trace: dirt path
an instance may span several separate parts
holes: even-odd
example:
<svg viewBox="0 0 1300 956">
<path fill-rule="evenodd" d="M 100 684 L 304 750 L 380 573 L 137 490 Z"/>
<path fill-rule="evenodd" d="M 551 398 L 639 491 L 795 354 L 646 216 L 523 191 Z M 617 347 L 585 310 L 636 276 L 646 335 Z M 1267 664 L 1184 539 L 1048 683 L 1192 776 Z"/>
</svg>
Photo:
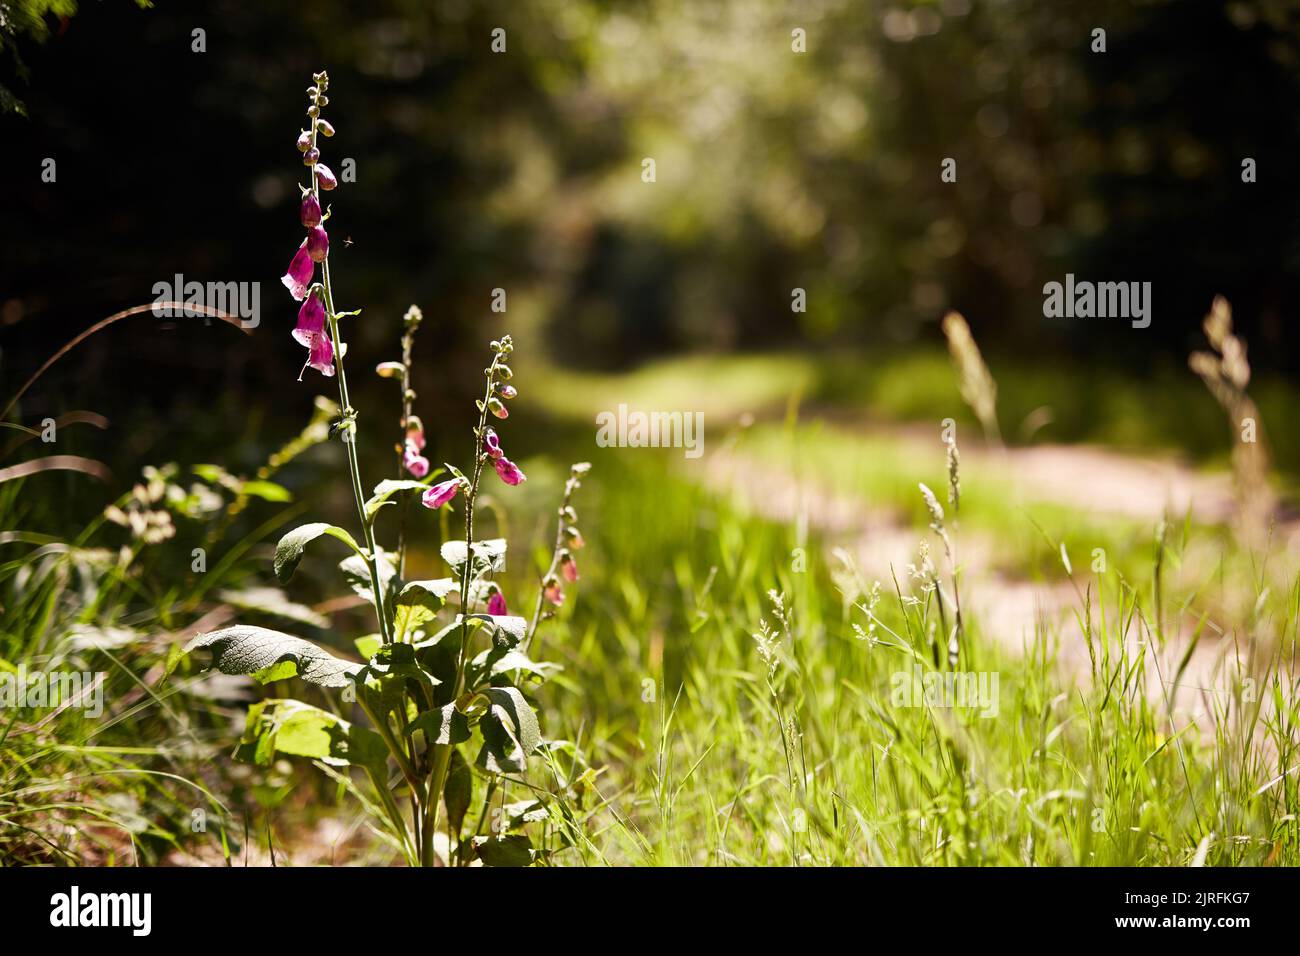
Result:
<svg viewBox="0 0 1300 956">
<path fill-rule="evenodd" d="M 1092 447 L 1040 446 L 1007 450 L 962 449 L 963 466 L 980 466 L 1008 476 L 1021 500 L 1047 501 L 1085 512 L 1156 523 L 1166 515 L 1190 514 L 1197 524 L 1218 524 L 1229 520 L 1233 506 L 1230 476 L 1199 474 L 1172 460 L 1139 458 Z M 702 476 L 706 485 L 759 516 L 781 523 L 805 522 L 827 541 L 827 561 L 837 560 L 828 552 L 841 547 L 852 555 L 864 580 L 890 583 L 895 572 L 902 582 L 923 537 L 933 538 L 887 507 L 872 506 L 864 498 L 836 493 L 819 483 L 732 448 L 712 451 Z M 1086 641 L 1075 614 L 1082 611 L 1077 591 L 1068 581 L 1045 583 L 1013 578 L 990 569 L 997 542 L 987 534 L 963 532 L 958 542 L 964 605 L 982 635 L 1017 656 L 1032 644 L 1037 626 L 1044 625 L 1056 636 L 1057 666 L 1063 677 L 1075 683 L 1089 680 L 1091 663 Z M 1147 652 L 1147 692 L 1151 701 L 1165 703 L 1171 694 L 1175 721 L 1193 720 L 1204 728 L 1212 727 L 1211 708 L 1238 684 L 1237 647 L 1211 621 L 1176 688 L 1172 679 L 1199 619 L 1189 610 L 1179 615 L 1175 609 L 1165 622 L 1166 633 L 1174 634 L 1157 653 L 1136 626 L 1126 638 L 1131 653 Z M 916 455 L 937 458 L 934 437 L 900 429 L 894 434 L 902 443 L 916 442 Z M 1075 568 L 1074 581 L 1086 589 L 1090 570 Z M 1287 537 L 1295 538 L 1298 529 L 1288 526 Z"/>
</svg>

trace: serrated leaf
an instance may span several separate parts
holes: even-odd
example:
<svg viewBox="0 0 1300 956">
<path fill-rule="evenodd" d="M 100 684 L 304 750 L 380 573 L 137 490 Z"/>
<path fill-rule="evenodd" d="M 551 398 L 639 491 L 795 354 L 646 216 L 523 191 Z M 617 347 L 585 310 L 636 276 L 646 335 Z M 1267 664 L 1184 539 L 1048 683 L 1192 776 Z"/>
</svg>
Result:
<svg viewBox="0 0 1300 956">
<path fill-rule="evenodd" d="M 499 867 L 520 867 L 529 866 L 533 859 L 530 839 L 524 834 L 512 834 L 495 838 L 483 837 L 475 838 L 474 845 L 476 853 L 486 866 Z"/>
<path fill-rule="evenodd" d="M 355 725 L 331 713 L 294 699 L 271 699 L 256 703 L 249 708 L 246 727 L 235 753 L 237 759 L 264 766 L 270 764 L 279 753 L 310 758 L 336 766 L 354 764 L 375 766 L 383 764 L 388 755 L 381 737 L 374 731 Z"/>
<path fill-rule="evenodd" d="M 507 544 L 506 539 L 499 538 L 473 542 L 474 561 L 472 573 L 475 577 L 488 570 L 497 571 L 503 570 Z M 455 540 L 444 542 L 440 549 L 441 556 L 455 571 L 460 571 L 466 562 L 467 550 L 464 541 Z"/>
<path fill-rule="evenodd" d="M 306 545 L 321 535 L 328 535 L 343 542 L 359 555 L 361 551 L 354 539 L 347 531 L 327 523 L 311 523 L 296 528 L 284 535 L 277 544 L 274 562 L 275 576 L 284 584 L 291 578 L 302 558 Z"/>
<path fill-rule="evenodd" d="M 425 491 L 429 487 L 428 480 L 440 474 L 442 469 L 437 469 L 426 476 L 426 481 L 420 481 L 404 479 L 386 479 L 378 483 L 375 487 L 371 498 L 367 500 L 364 506 L 366 521 L 371 522 L 380 508 L 387 504 L 392 496 L 401 491 Z"/>
<path fill-rule="evenodd" d="M 494 773 L 522 772 L 525 768 L 527 757 L 541 742 L 540 729 L 535 714 L 519 690 L 513 687 L 488 687 L 481 691 L 491 702 L 479 725 L 485 743 L 476 760 L 480 766 Z"/>
<path fill-rule="evenodd" d="M 204 648 L 212 650 L 214 666 L 223 673 L 235 675 L 256 675 L 263 671 L 274 679 L 283 679 L 294 674 L 309 682 L 330 687 L 344 687 L 352 683 L 350 678 L 361 671 L 361 665 L 343 660 L 309 642 L 295 636 L 255 626 L 239 625 L 198 636 L 184 647 L 185 654 Z M 288 674 L 284 668 L 275 666 L 291 662 L 294 671 Z"/>
</svg>

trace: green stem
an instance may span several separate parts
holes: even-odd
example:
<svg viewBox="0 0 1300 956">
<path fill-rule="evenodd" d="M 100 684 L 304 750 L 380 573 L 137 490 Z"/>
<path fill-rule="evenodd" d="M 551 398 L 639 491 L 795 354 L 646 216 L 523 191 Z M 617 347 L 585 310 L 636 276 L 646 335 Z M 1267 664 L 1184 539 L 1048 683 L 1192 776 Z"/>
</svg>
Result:
<svg viewBox="0 0 1300 956">
<path fill-rule="evenodd" d="M 478 425 L 474 433 L 474 464 L 473 476 L 466 494 L 466 556 L 461 576 L 460 611 L 462 619 L 461 644 L 458 656 L 452 699 L 456 700 L 462 694 L 469 636 L 469 594 L 473 564 L 473 519 L 475 502 L 485 456 L 482 445 L 488 410 L 500 357 L 499 352 L 494 357 L 487 376 L 487 383 Z M 433 866 L 433 837 L 451 755 L 451 745 L 442 744 L 433 746 L 433 766 L 428 789 L 423 837 L 422 860 L 426 866 Z"/>
</svg>

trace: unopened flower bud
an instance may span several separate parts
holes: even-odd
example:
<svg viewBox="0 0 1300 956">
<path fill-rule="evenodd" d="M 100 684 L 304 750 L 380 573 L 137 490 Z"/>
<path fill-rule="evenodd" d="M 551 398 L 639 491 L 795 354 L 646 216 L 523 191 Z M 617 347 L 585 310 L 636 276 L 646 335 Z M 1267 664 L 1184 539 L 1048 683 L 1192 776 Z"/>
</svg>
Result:
<svg viewBox="0 0 1300 956">
<path fill-rule="evenodd" d="M 297 149 L 301 152 L 305 152 L 311 148 L 312 136 L 310 131 L 302 131 L 297 140 Z"/>
<path fill-rule="evenodd" d="M 508 400 L 516 397 L 518 393 L 516 388 L 510 385 L 501 385 L 498 390 L 498 394 L 503 398 Z"/>
<path fill-rule="evenodd" d="M 317 128 L 319 133 L 327 137 L 332 137 L 335 133 L 335 128 L 327 121 L 323 119 L 317 121 Z"/>
<path fill-rule="evenodd" d="M 580 549 L 585 545 L 585 541 L 577 527 L 571 526 L 565 528 L 564 535 L 569 547 L 574 550 Z"/>
<path fill-rule="evenodd" d="M 510 380 L 513 376 L 512 369 L 507 365 L 503 363 L 497 365 L 497 376 L 499 380 L 505 382 Z"/>
<path fill-rule="evenodd" d="M 379 377 L 386 378 L 398 378 L 402 376 L 405 367 L 399 362 L 382 362 L 376 368 L 376 373 Z"/>
<path fill-rule="evenodd" d="M 303 164 L 309 166 L 316 165 L 319 160 L 320 154 L 319 150 L 315 148 L 309 148 L 303 155 Z"/>
<path fill-rule="evenodd" d="M 317 180 L 321 189 L 328 191 L 335 189 L 338 183 L 335 175 L 329 167 L 322 163 L 317 163 L 315 169 Z"/>
<path fill-rule="evenodd" d="M 508 410 L 498 398 L 494 397 L 488 401 L 488 409 L 493 415 L 499 419 L 507 419 L 509 414 Z"/>
</svg>

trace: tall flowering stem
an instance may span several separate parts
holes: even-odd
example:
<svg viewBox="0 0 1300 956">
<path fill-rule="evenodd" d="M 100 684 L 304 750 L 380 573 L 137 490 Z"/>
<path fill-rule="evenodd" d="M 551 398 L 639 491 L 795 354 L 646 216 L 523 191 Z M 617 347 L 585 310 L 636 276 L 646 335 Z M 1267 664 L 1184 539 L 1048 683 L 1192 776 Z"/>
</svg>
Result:
<svg viewBox="0 0 1300 956">
<path fill-rule="evenodd" d="M 487 417 L 490 413 L 501 419 L 509 416 L 501 397 L 512 398 L 516 390 L 506 384 L 513 374 L 505 360 L 513 350 L 511 338 L 507 335 L 492 342 L 493 358 L 485 373 L 486 380 L 484 396 L 477 404 L 480 416 L 474 431 L 474 463 L 470 478 L 462 480 L 465 493 L 465 529 L 466 559 L 461 570 L 460 591 L 461 626 L 453 698 L 459 697 L 463 691 L 469 641 L 470 590 L 473 579 L 474 510 L 484 466 L 491 459 L 498 474 L 509 484 L 517 484 L 525 480 L 523 473 L 502 455 L 495 432 L 487 427 Z M 432 771 L 425 805 L 426 817 L 422 830 L 422 858 L 426 865 L 432 865 L 434 832 L 450 761 L 452 746 L 436 744 L 432 749 Z"/>
<path fill-rule="evenodd" d="M 393 639 L 390 623 L 384 605 L 383 582 L 381 577 L 373 528 L 365 513 L 365 497 L 356 445 L 356 429 L 357 412 L 350 401 L 344 362 L 344 350 L 339 331 L 340 314 L 335 310 L 329 261 L 327 255 L 321 259 L 323 297 L 343 413 L 342 436 L 346 451 L 355 500 L 363 532 L 366 551 L 365 558 L 371 578 L 374 603 L 383 643 L 391 643 Z M 303 198 L 304 224 L 309 220 L 309 207 L 319 216 L 321 188 L 332 189 L 337 183 L 333 173 L 319 161 L 318 136 L 323 133 L 327 136 L 333 136 L 334 128 L 320 117 L 320 111 L 327 103 L 328 74 L 323 72 L 313 75 L 314 84 L 308 91 L 311 104 L 308 109 L 310 128 L 304 160 L 311 170 L 312 180 L 310 190 Z M 324 231 L 319 223 L 313 227 L 313 237 L 316 230 Z M 321 221 L 330 218 L 327 211 Z"/>
<path fill-rule="evenodd" d="M 529 651 L 541 621 L 553 615 L 555 611 L 546 609 L 548 604 L 556 606 L 563 601 L 562 577 L 571 581 L 577 579 L 576 564 L 572 551 L 583 547 L 583 539 L 577 525 L 577 514 L 572 505 L 573 494 L 581 487 L 581 480 L 590 470 L 590 462 L 580 462 L 572 465 L 570 475 L 565 484 L 564 493 L 558 512 L 557 532 L 551 562 L 543 577 L 524 646 L 525 654 Z"/>
</svg>

